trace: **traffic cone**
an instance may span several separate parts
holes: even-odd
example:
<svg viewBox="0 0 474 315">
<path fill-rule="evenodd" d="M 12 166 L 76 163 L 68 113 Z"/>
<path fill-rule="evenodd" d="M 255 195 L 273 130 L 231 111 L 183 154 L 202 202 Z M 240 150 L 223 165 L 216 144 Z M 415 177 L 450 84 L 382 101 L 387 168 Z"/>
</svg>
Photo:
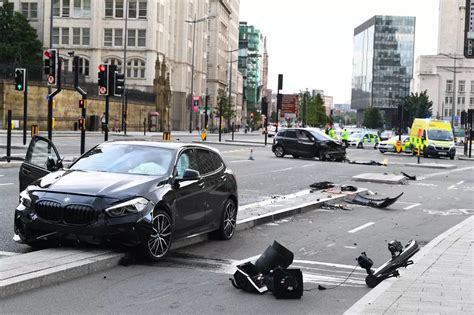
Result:
<svg viewBox="0 0 474 315">
<path fill-rule="evenodd" d="M 253 156 L 253 149 L 251 149 L 250 152 L 249 160 L 255 160 Z"/>
</svg>

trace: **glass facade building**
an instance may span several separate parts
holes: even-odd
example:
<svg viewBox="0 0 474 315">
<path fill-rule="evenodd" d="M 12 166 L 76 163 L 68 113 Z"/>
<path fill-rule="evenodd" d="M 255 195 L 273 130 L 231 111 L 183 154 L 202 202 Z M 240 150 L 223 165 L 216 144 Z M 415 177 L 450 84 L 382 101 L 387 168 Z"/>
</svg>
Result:
<svg viewBox="0 0 474 315">
<path fill-rule="evenodd" d="M 362 121 L 364 109 L 368 107 L 378 107 L 382 112 L 387 125 L 394 125 L 397 121 L 397 108 L 402 98 L 409 95 L 414 63 L 415 23 L 415 17 L 389 16 L 375 16 L 354 29 L 354 46 L 351 105 L 352 109 L 356 109 L 358 113 L 358 121 Z"/>
<path fill-rule="evenodd" d="M 260 56 L 263 55 L 263 43 L 261 40 L 261 33 L 256 27 L 249 25 L 245 22 L 240 22 L 239 27 L 239 49 L 238 70 L 242 73 L 244 81 L 244 98 L 247 104 L 247 114 L 260 108 L 261 90 L 263 82 L 261 70 L 263 65 Z"/>
</svg>

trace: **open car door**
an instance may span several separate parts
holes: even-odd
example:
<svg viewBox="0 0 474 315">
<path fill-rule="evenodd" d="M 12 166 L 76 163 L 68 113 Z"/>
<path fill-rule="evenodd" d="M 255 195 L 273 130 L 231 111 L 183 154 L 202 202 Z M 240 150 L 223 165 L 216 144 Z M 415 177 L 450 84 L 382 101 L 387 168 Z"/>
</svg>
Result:
<svg viewBox="0 0 474 315">
<path fill-rule="evenodd" d="M 25 160 L 21 165 L 19 173 L 20 192 L 24 190 L 29 184 L 53 171 L 55 171 L 62 168 L 62 161 L 54 144 L 49 140 L 40 136 L 36 136 L 31 139 L 27 152 Z"/>
</svg>

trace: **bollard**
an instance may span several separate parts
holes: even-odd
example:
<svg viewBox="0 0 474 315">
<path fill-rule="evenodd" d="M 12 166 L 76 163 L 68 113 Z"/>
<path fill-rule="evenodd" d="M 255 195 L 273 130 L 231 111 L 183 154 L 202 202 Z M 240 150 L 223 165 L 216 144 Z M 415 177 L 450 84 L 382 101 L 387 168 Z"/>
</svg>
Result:
<svg viewBox="0 0 474 315">
<path fill-rule="evenodd" d="M 144 135 L 146 135 L 146 118 L 144 118 L 143 125 L 143 129 L 144 127 L 143 132 L 144 130 Z"/>
<path fill-rule="evenodd" d="M 232 141 L 234 141 L 234 121 L 231 126 L 232 130 Z"/>
<path fill-rule="evenodd" d="M 11 150 L 11 138 L 12 120 L 12 110 L 8 110 L 7 115 L 7 152 L 6 156 L 7 162 L 10 162 Z"/>
<path fill-rule="evenodd" d="M 163 140 L 170 141 L 171 139 L 171 132 L 167 131 L 168 132 L 163 132 Z"/>
<path fill-rule="evenodd" d="M 418 145 L 417 152 L 417 164 L 420 164 L 420 148 Z"/>
<path fill-rule="evenodd" d="M 31 138 L 32 138 L 37 135 L 39 134 L 39 126 L 37 125 L 32 125 L 31 128 Z"/>
</svg>

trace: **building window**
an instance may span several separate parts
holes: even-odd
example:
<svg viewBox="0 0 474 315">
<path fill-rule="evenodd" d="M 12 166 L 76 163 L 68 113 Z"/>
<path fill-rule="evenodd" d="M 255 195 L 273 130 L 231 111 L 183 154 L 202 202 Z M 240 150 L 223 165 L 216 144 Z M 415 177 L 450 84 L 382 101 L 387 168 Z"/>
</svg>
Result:
<svg viewBox="0 0 474 315">
<path fill-rule="evenodd" d="M 113 30 L 111 29 L 104 29 L 104 46 L 110 47 L 111 45 L 112 47 L 113 35 Z"/>
<path fill-rule="evenodd" d="M 55 27 L 54 29 L 53 27 L 52 38 L 52 43 L 56 45 L 60 44 L 59 43 L 59 40 L 60 32 L 59 28 Z"/>
<path fill-rule="evenodd" d="M 53 16 L 55 17 L 59 17 L 60 15 L 60 8 L 61 4 L 60 0 L 53 0 L 52 4 L 53 6 Z"/>
<path fill-rule="evenodd" d="M 470 97 L 470 105 L 471 107 L 474 106 L 474 97 Z"/>
<path fill-rule="evenodd" d="M 33 3 L 21 3 L 21 11 L 24 16 L 29 20 L 33 20 L 37 19 L 38 13 L 38 4 L 35 2 L 31 2 Z"/>
<path fill-rule="evenodd" d="M 105 17 L 109 17 L 122 18 L 124 17 L 124 0 L 105 0 Z"/>
<path fill-rule="evenodd" d="M 79 73 L 80 73 L 86 76 L 89 76 L 89 67 L 90 63 L 88 59 L 80 57 L 79 60 Z"/>
<path fill-rule="evenodd" d="M 137 19 L 135 18 L 142 19 L 146 19 L 147 15 L 147 1 L 145 0 L 129 0 L 128 14 L 128 18 Z"/>
<path fill-rule="evenodd" d="M 86 46 L 90 45 L 90 29 L 88 28 L 82 28 L 82 45 Z"/>
<path fill-rule="evenodd" d="M 114 1 L 112 0 L 106 0 L 105 3 L 105 16 L 108 17 L 113 17 L 113 11 Z"/>
<path fill-rule="evenodd" d="M 81 29 L 79 28 L 73 28 L 73 45 L 81 45 L 81 40 L 80 42 L 81 36 Z"/>
<path fill-rule="evenodd" d="M 80 18 L 81 17 L 90 17 L 91 13 L 91 0 L 74 0 L 74 9 L 73 16 L 76 17 Z"/>
<path fill-rule="evenodd" d="M 130 47 L 145 47 L 146 45 L 146 30 L 142 30 L 130 29 L 128 31 L 128 41 L 127 45 Z"/>
<path fill-rule="evenodd" d="M 89 45 L 90 41 L 90 29 L 88 28 L 73 28 L 73 45 L 82 45 L 86 46 Z M 81 40 L 82 38 L 82 42 Z"/>
<path fill-rule="evenodd" d="M 127 62 L 127 69 L 126 73 L 127 77 L 132 78 L 145 78 L 145 61 L 138 59 L 131 59 L 131 60 Z"/>
<path fill-rule="evenodd" d="M 69 17 L 70 11 L 70 0 L 63 0 L 62 3 L 62 17 Z"/>
<path fill-rule="evenodd" d="M 463 93 L 465 92 L 465 80 L 459 80 L 458 88 L 458 92 Z"/>
<path fill-rule="evenodd" d="M 453 90 L 453 81 L 451 80 L 447 80 L 446 83 L 446 92 L 452 92 Z"/>
<path fill-rule="evenodd" d="M 62 28 L 61 31 L 61 44 L 64 45 L 69 45 L 69 28 Z"/>
<path fill-rule="evenodd" d="M 146 30 L 138 30 L 138 41 L 137 46 L 140 47 L 145 47 L 146 45 Z"/>
<path fill-rule="evenodd" d="M 114 58 L 109 58 L 104 61 L 104 63 L 111 65 L 117 65 L 117 70 L 120 74 L 122 71 L 122 63 L 120 59 Z"/>
<path fill-rule="evenodd" d="M 474 80 L 469 81 L 471 82 L 471 86 L 470 93 L 473 94 L 474 94 Z"/>
<path fill-rule="evenodd" d="M 444 116 L 449 116 L 449 112 L 448 109 L 445 109 L 445 113 Z"/>
<path fill-rule="evenodd" d="M 457 100 L 457 104 L 460 105 L 464 105 L 465 103 L 465 98 L 464 96 L 462 97 L 458 97 Z"/>
<path fill-rule="evenodd" d="M 114 29 L 114 45 L 117 46 L 122 46 L 123 34 L 123 30 L 121 29 Z"/>
<path fill-rule="evenodd" d="M 104 29 L 104 46 L 110 47 L 113 46 L 122 46 L 123 44 L 123 30 L 121 29 Z"/>
</svg>

